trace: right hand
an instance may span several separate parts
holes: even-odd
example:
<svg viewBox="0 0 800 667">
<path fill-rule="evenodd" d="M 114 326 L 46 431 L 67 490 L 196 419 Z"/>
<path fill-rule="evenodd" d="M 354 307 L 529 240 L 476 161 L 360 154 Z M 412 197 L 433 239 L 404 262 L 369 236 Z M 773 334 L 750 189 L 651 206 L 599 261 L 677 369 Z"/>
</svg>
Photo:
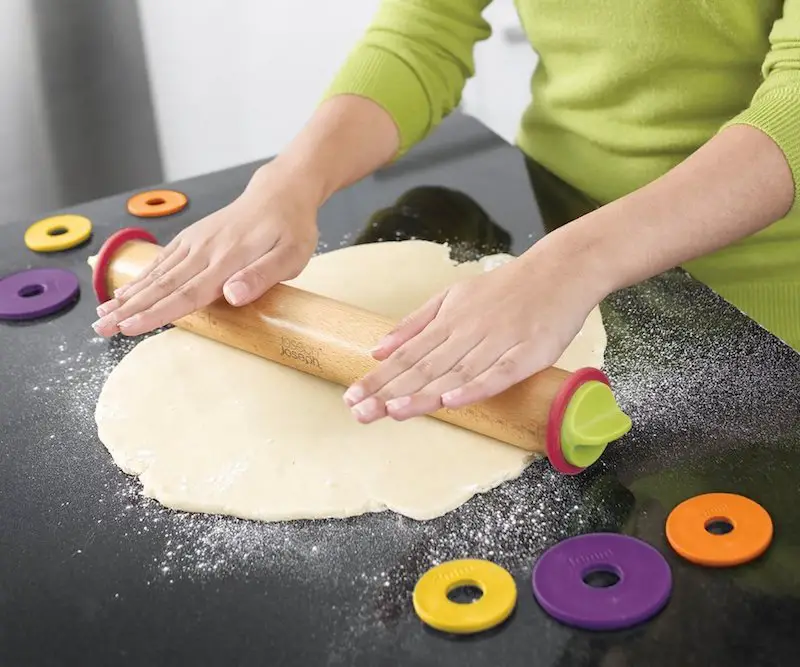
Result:
<svg viewBox="0 0 800 667">
<path fill-rule="evenodd" d="M 177 320 L 209 304 L 222 296 L 233 306 L 241 306 L 252 302 L 277 283 L 297 277 L 313 255 L 318 241 L 317 217 L 318 203 L 312 193 L 300 185 L 301 180 L 281 173 L 271 162 L 259 169 L 244 192 L 229 205 L 193 224 L 178 234 L 134 281 L 115 291 L 113 298 L 97 308 L 99 318 L 92 326 L 101 336 L 112 336 L 117 333 L 129 336 L 140 335 Z"/>
</svg>

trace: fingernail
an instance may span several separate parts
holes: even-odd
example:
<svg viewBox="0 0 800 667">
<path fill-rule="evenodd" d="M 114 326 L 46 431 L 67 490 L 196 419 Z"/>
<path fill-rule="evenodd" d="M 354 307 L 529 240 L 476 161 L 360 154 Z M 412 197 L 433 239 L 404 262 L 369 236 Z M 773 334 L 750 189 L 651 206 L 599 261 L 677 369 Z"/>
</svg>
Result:
<svg viewBox="0 0 800 667">
<path fill-rule="evenodd" d="M 91 325 L 94 329 L 103 328 L 107 325 L 111 323 L 111 318 L 107 315 L 102 316 Z"/>
<path fill-rule="evenodd" d="M 246 285 L 242 282 L 237 281 L 224 286 L 223 292 L 226 299 L 231 305 L 237 305 L 247 298 L 248 290 Z"/>
<path fill-rule="evenodd" d="M 358 403 L 360 403 L 365 397 L 365 393 L 361 387 L 356 386 L 352 386 L 344 393 L 343 398 L 344 402 L 350 407 L 352 407 Z"/>
<path fill-rule="evenodd" d="M 100 318 L 104 316 L 113 310 L 117 307 L 118 303 L 115 298 L 104 303 L 99 305 L 96 309 L 97 314 Z"/>
<path fill-rule="evenodd" d="M 377 353 L 387 347 L 391 341 L 391 337 L 387 336 L 378 342 L 370 351 L 371 354 Z"/>
<path fill-rule="evenodd" d="M 456 389 L 445 393 L 441 397 L 442 403 L 444 407 L 447 407 L 449 403 L 456 402 L 461 395 L 461 389 Z"/>
<path fill-rule="evenodd" d="M 375 415 L 376 407 L 376 401 L 373 397 L 352 407 L 351 411 L 357 418 L 368 419 Z"/>
<path fill-rule="evenodd" d="M 137 314 L 126 319 L 119 323 L 117 326 L 122 330 L 135 326 L 140 321 L 140 316 Z"/>
<path fill-rule="evenodd" d="M 401 397 L 387 401 L 386 406 L 387 410 L 394 411 L 398 411 L 409 406 L 411 402 L 411 398 L 406 396 L 407 397 Z"/>
<path fill-rule="evenodd" d="M 99 334 L 100 332 L 100 327 L 102 319 L 102 318 L 94 322 L 91 326 L 95 332 Z"/>
</svg>

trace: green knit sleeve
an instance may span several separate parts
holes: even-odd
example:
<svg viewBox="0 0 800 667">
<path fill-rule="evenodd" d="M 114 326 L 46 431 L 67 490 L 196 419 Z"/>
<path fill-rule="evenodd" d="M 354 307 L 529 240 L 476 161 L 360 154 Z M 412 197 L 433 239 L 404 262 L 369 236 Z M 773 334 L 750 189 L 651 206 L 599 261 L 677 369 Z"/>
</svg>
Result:
<svg viewBox="0 0 800 667">
<path fill-rule="evenodd" d="M 785 0 L 782 17 L 774 23 L 770 36 L 771 49 L 765 59 L 762 69 L 764 79 L 754 96 L 749 107 L 725 125 L 745 124 L 758 128 L 773 139 L 783 152 L 789 164 L 795 184 L 795 207 L 800 203 L 797 193 L 800 188 L 800 0 Z"/>
<path fill-rule="evenodd" d="M 476 43 L 489 37 L 492 30 L 481 14 L 492 0 L 383 0 L 365 35 L 350 54 L 325 94 L 326 99 L 335 95 L 352 94 L 368 98 L 380 105 L 392 116 L 398 128 L 401 140 L 400 156 L 434 129 L 459 103 L 465 83 L 474 73 L 473 49 Z"/>
</svg>

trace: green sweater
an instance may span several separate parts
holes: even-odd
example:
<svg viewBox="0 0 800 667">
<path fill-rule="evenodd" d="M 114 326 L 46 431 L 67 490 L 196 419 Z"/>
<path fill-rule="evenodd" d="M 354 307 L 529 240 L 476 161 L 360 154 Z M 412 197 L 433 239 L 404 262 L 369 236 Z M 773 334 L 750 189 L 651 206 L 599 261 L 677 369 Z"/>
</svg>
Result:
<svg viewBox="0 0 800 667">
<path fill-rule="evenodd" d="M 515 0 L 521 22 L 540 60 L 531 82 L 532 102 L 521 120 L 517 143 L 525 153 L 571 186 L 602 205 L 652 181 L 679 163 L 729 123 L 745 123 L 763 130 L 783 149 L 797 184 L 800 180 L 800 0 L 615 0 L 601 4 L 593 0 Z M 473 45 L 490 36 L 490 27 L 480 14 L 492 0 L 384 0 L 371 25 L 335 79 L 327 94 L 357 94 L 375 100 L 393 116 L 401 133 L 401 153 L 425 137 L 459 103 L 466 80 L 474 74 Z M 686 265 L 686 269 L 800 351 L 800 205 L 796 205 L 788 217 L 764 231 L 719 252 Z"/>
</svg>

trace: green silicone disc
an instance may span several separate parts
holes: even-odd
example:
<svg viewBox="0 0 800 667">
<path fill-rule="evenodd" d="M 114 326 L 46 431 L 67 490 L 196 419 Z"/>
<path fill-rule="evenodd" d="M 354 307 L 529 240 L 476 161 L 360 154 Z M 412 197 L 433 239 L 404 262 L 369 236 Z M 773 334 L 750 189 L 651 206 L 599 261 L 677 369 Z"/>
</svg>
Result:
<svg viewBox="0 0 800 667">
<path fill-rule="evenodd" d="M 602 455 L 607 445 L 626 434 L 632 426 L 630 418 L 620 409 L 609 386 L 600 381 L 590 381 L 580 386 L 574 394 L 566 409 L 561 428 L 562 453 L 568 463 L 584 469 L 596 462 Z"/>
</svg>

